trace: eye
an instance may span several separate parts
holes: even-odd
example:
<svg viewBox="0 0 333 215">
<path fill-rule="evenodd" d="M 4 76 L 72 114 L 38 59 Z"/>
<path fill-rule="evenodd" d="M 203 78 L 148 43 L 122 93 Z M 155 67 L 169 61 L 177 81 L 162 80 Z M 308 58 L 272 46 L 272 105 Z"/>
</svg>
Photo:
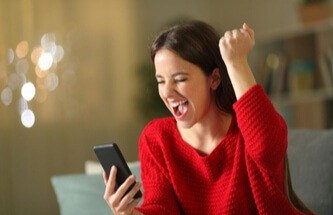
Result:
<svg viewBox="0 0 333 215">
<path fill-rule="evenodd" d="M 184 82 L 188 80 L 188 74 L 183 72 L 179 72 L 174 74 L 173 75 L 173 79 L 175 83 L 180 83 Z"/>
<path fill-rule="evenodd" d="M 174 82 L 179 83 L 187 81 L 187 78 L 179 78 L 174 80 L 176 81 Z"/>
<path fill-rule="evenodd" d="M 157 83 L 158 85 L 162 84 L 166 83 L 164 82 L 166 81 L 157 79 Z"/>
</svg>

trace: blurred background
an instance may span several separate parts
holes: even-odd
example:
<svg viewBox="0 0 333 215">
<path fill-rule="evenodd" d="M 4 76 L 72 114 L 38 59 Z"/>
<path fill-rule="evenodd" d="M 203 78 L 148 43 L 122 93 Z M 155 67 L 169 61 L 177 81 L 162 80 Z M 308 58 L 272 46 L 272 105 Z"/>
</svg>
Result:
<svg viewBox="0 0 333 215">
<path fill-rule="evenodd" d="M 88 160 L 96 160 L 92 150 L 93 145 L 114 141 L 118 143 L 127 161 L 137 161 L 137 139 L 143 127 L 151 118 L 167 114 L 158 97 L 154 77 L 154 71 L 149 58 L 149 46 L 156 33 L 173 23 L 183 20 L 197 19 L 210 23 L 221 35 L 227 30 L 241 27 L 245 21 L 256 31 L 256 46 L 250 57 L 250 62 L 257 79 L 264 87 L 276 107 L 287 121 L 290 129 L 301 128 L 323 129 L 332 127 L 333 107 L 332 103 L 333 91 L 333 21 L 331 17 L 332 2 L 325 1 L 287 0 L 274 1 L 270 0 L 167 0 L 94 0 L 0 0 L 0 7 L 0 214 L 34 214 L 60 214 L 50 180 L 51 176 L 84 172 L 84 162 Z M 314 10 L 305 7 L 316 5 Z"/>
</svg>

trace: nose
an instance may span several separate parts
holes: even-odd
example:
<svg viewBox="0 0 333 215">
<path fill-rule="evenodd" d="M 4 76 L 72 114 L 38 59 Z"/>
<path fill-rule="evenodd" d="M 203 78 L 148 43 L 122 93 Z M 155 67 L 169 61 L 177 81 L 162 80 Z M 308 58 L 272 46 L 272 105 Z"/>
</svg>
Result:
<svg viewBox="0 0 333 215">
<path fill-rule="evenodd" d="M 167 98 L 171 96 L 172 96 L 172 95 L 175 91 L 174 87 L 170 81 L 166 81 L 164 84 L 159 86 L 159 91 L 161 96 L 165 98 Z"/>
</svg>

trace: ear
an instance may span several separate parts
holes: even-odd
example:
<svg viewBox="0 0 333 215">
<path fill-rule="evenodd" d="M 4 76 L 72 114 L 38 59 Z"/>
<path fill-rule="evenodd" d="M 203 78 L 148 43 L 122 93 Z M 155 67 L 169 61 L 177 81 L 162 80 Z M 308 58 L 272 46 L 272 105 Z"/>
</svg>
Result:
<svg viewBox="0 0 333 215">
<path fill-rule="evenodd" d="M 220 84 L 221 82 L 221 77 L 220 72 L 218 68 L 215 68 L 210 76 L 211 80 L 211 89 L 216 90 Z"/>
</svg>

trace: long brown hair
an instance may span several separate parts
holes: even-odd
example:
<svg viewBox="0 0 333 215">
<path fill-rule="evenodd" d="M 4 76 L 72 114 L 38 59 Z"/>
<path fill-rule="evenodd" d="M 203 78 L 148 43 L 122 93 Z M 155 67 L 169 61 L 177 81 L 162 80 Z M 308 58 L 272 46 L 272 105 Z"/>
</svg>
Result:
<svg viewBox="0 0 333 215">
<path fill-rule="evenodd" d="M 218 68 L 220 73 L 221 83 L 215 91 L 215 103 L 219 109 L 227 113 L 234 113 L 232 106 L 236 99 L 236 97 L 224 62 L 221 56 L 218 45 L 220 37 L 218 33 L 209 25 L 200 21 L 190 21 L 175 25 L 159 34 L 156 38 L 151 46 L 151 58 L 154 62 L 155 55 L 160 49 L 164 48 L 172 50 L 185 60 L 190 62 L 201 68 L 207 76 L 211 75 L 214 69 Z"/>
</svg>

